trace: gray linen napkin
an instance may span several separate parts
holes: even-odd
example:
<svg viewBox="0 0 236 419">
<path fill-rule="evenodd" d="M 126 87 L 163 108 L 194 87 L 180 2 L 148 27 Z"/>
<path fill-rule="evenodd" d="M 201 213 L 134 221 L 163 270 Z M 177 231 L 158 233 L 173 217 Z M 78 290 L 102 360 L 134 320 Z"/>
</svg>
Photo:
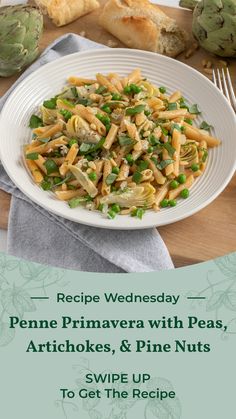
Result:
<svg viewBox="0 0 236 419">
<path fill-rule="evenodd" d="M 9 222 L 8 241 L 8 253 L 15 256 L 41 263 L 64 268 L 93 272 L 140 272 L 157 271 L 174 268 L 167 249 L 162 239 L 156 229 L 151 229 L 135 231 L 122 231 L 108 230 L 90 227 L 75 223 L 49 213 L 29 200 L 11 181 L 0 164 L 0 188 L 12 194 Z M 74 34 L 67 34 L 54 42 L 47 48 L 36 62 L 31 65 L 4 96 L 0 99 L 0 111 L 8 96 L 18 83 L 34 70 L 47 63 L 68 54 L 92 48 L 103 48 L 104 46 L 93 42 Z"/>
</svg>

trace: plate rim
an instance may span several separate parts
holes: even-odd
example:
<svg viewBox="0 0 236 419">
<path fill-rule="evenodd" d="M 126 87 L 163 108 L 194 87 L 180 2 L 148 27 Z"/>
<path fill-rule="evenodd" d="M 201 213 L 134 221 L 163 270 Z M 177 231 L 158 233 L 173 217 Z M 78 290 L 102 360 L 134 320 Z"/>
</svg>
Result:
<svg viewBox="0 0 236 419">
<path fill-rule="evenodd" d="M 140 225 L 121 226 L 107 222 L 110 220 L 101 218 L 100 222 L 75 219 L 75 217 L 62 215 L 60 210 L 55 209 L 51 209 L 47 203 L 43 204 L 35 195 L 32 199 L 31 193 L 27 193 L 27 190 L 22 190 L 22 186 L 18 182 L 11 174 L 10 171 L 5 163 L 2 159 L 2 152 L 1 140 L 0 142 L 0 160 L 8 176 L 21 192 L 29 199 L 38 205 L 44 210 L 49 212 L 50 214 L 59 216 L 62 218 L 81 224 L 93 227 L 116 230 L 140 230 L 155 227 L 160 227 L 172 224 L 192 216 L 206 207 L 216 199 L 220 195 L 230 182 L 234 174 L 236 167 L 236 160 L 225 180 L 212 196 L 207 199 L 199 207 L 195 207 L 188 211 L 187 215 L 185 214 L 173 217 L 170 221 L 158 222 L 145 222 L 145 218 L 142 220 Z M 172 63 L 174 62 L 191 72 L 195 73 L 199 77 L 212 88 L 218 90 L 216 86 L 205 76 L 199 71 L 185 63 L 175 59 L 153 52 L 135 49 L 121 48 L 108 48 L 101 46 L 101 48 L 90 48 L 86 50 L 76 52 L 64 56 L 45 64 L 34 71 L 18 82 L 16 81 L 17 85 L 13 84 L 13 88 L 6 100 L 1 110 L 0 117 L 0 124 L 2 123 L 4 110 L 14 95 L 27 81 L 34 77 L 44 69 L 51 66 L 56 61 L 60 60 L 60 62 L 67 61 L 69 57 L 78 57 L 82 55 L 86 56 L 94 53 L 98 53 L 102 52 L 114 54 L 121 53 L 131 53 L 145 55 L 158 59 L 165 60 Z M 231 115 L 234 119 L 236 128 L 236 116 L 226 97 L 222 94 L 221 98 L 224 100 L 226 106 Z M 102 225 L 102 221 L 106 221 L 106 224 Z"/>
</svg>

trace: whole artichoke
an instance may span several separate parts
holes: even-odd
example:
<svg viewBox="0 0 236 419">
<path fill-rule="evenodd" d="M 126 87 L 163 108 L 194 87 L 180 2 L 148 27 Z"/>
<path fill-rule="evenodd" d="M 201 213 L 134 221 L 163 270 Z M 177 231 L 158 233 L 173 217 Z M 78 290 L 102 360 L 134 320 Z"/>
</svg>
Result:
<svg viewBox="0 0 236 419">
<path fill-rule="evenodd" d="M 41 12 L 37 8 L 25 5 L 18 5 L 14 6 L 6 6 L 0 8 L 0 77 L 8 77 L 22 70 L 26 66 L 32 63 L 37 56 L 39 51 L 39 41 L 43 28 L 43 17 Z"/>
<path fill-rule="evenodd" d="M 193 34 L 203 48 L 217 55 L 224 57 L 236 57 L 236 0 L 181 0 L 180 5 L 184 7 L 194 8 L 193 15 Z"/>
</svg>

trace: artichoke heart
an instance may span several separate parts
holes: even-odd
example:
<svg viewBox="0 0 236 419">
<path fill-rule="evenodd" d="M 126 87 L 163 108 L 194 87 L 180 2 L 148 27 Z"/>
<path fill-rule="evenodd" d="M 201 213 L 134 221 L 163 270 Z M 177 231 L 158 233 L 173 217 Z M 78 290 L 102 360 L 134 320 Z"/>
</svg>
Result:
<svg viewBox="0 0 236 419">
<path fill-rule="evenodd" d="M 73 115 L 69 120 L 67 123 L 66 128 L 68 135 L 72 137 L 77 137 L 80 143 L 88 143 L 97 144 L 101 138 L 101 137 L 97 132 L 90 128 L 90 124 L 78 115 Z"/>
<path fill-rule="evenodd" d="M 151 208 L 155 201 L 155 188 L 149 183 L 143 183 L 142 185 L 138 185 L 132 188 L 128 188 L 123 191 L 125 192 L 113 192 L 101 198 L 100 202 L 103 204 L 117 204 L 121 206 L 121 207 L 125 207 L 129 208 L 133 206 L 138 207 L 142 207 Z"/>
<path fill-rule="evenodd" d="M 54 123 L 57 119 L 58 113 L 57 109 L 50 109 L 43 106 L 40 108 L 43 121 L 44 125 L 50 125 Z"/>
<path fill-rule="evenodd" d="M 69 165 L 68 167 L 69 169 L 76 178 L 82 187 L 86 190 L 89 195 L 93 198 L 97 195 L 98 191 L 96 187 L 92 181 L 89 178 L 87 174 L 87 173 L 82 171 L 78 164 L 76 165 Z"/>
<path fill-rule="evenodd" d="M 193 143 L 187 143 L 181 147 L 180 157 L 180 161 L 183 162 L 185 162 L 185 167 L 190 167 L 192 164 L 197 162 L 198 160 L 198 153 L 197 146 Z"/>
<path fill-rule="evenodd" d="M 26 5 L 18 5 L 14 6 L 6 6 L 0 8 L 0 77 L 8 77 L 22 70 L 26 66 L 32 63 L 39 53 L 39 40 L 43 30 L 43 15 L 37 8 Z"/>
<path fill-rule="evenodd" d="M 236 57 L 236 4 L 235 0 L 200 0 L 197 4 L 194 10 L 193 17 L 193 33 L 196 38 L 202 47 L 214 54 L 224 57 Z"/>
</svg>

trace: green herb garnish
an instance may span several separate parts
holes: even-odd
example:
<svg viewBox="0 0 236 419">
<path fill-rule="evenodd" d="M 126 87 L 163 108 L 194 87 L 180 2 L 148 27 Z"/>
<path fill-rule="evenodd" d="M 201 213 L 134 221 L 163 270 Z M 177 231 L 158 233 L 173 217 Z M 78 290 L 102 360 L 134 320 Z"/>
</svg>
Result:
<svg viewBox="0 0 236 419">
<path fill-rule="evenodd" d="M 110 173 L 106 178 L 106 184 L 108 185 L 112 185 L 115 181 L 117 177 L 118 176 L 114 173 Z"/>
<path fill-rule="evenodd" d="M 55 97 L 48 100 L 46 100 L 43 102 L 43 106 L 49 109 L 55 109 L 56 107 L 57 98 Z"/>
<path fill-rule="evenodd" d="M 30 153 L 26 155 L 26 159 L 29 160 L 38 160 L 39 153 L 35 152 L 34 153 Z"/>
<path fill-rule="evenodd" d="M 50 159 L 47 159 L 44 163 L 44 165 L 47 171 L 47 175 L 49 175 L 55 172 L 58 172 L 58 167 L 54 161 Z"/>
<path fill-rule="evenodd" d="M 43 122 L 41 118 L 36 115 L 33 114 L 30 118 L 29 123 L 29 127 L 32 129 L 37 128 L 41 126 L 43 126 Z"/>
<path fill-rule="evenodd" d="M 126 115 L 135 115 L 142 112 L 145 109 L 146 105 L 138 105 L 135 107 L 131 108 L 127 108 L 126 111 Z"/>
</svg>

